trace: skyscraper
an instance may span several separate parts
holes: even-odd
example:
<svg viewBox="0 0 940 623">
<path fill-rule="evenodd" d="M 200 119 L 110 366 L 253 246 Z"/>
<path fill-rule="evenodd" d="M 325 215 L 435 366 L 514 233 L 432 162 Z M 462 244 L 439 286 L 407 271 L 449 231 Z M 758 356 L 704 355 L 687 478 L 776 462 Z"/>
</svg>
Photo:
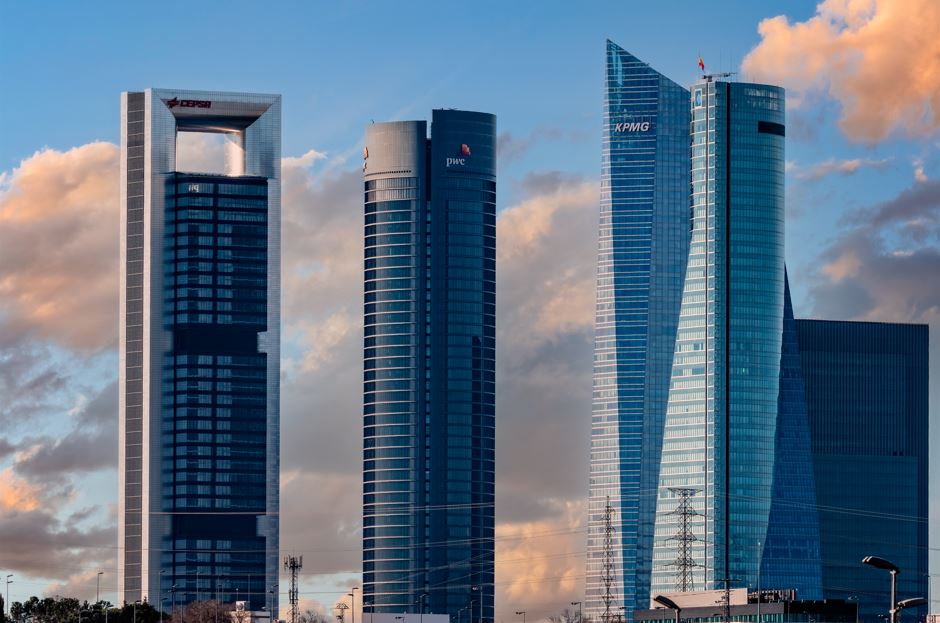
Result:
<svg viewBox="0 0 940 623">
<path fill-rule="evenodd" d="M 649 603 L 650 563 L 662 433 L 688 244 L 689 140 L 689 92 L 610 41 L 606 43 L 606 71 L 595 330 L 594 382 L 585 613 L 595 619 L 604 615 L 608 581 L 614 616 L 622 604 L 628 613 Z M 612 531 L 608 547 L 606 530 L 608 515 Z"/>
<path fill-rule="evenodd" d="M 363 538 L 363 598 L 367 609 L 378 613 L 427 611 L 456 617 L 463 608 L 473 620 L 493 620 L 494 542 L 495 322 L 495 117 L 490 114 L 452 110 L 434 110 L 430 138 L 424 121 L 380 123 L 367 126 L 364 151 L 365 233 Z"/>
<path fill-rule="evenodd" d="M 149 89 L 121 95 L 121 152 L 120 437 L 119 460 L 119 597 L 129 603 L 145 599 L 159 608 L 200 599 L 247 600 L 252 609 L 277 608 L 278 563 L 280 264 L 280 95 Z M 177 171 L 177 133 L 191 131 L 224 133 L 226 160 L 225 174 L 196 174 Z"/>
<path fill-rule="evenodd" d="M 788 381 L 782 387 L 781 376 L 792 380 L 793 359 L 783 351 L 785 304 L 784 257 L 784 92 L 780 87 L 706 79 L 692 87 L 691 171 L 691 238 L 663 437 L 654 540 L 652 592 L 723 588 L 725 577 L 736 586 L 754 587 L 759 568 L 769 568 L 798 583 L 796 587 L 805 598 L 818 593 L 819 568 L 800 556 L 812 550 L 812 531 L 801 534 L 799 547 L 768 546 L 768 539 L 776 533 L 772 528 L 771 500 L 781 493 L 800 494 L 790 479 L 800 474 L 781 470 L 782 448 L 777 448 L 778 428 L 784 420 L 791 441 L 809 443 L 799 411 L 799 387 Z M 690 531 L 684 532 L 679 506 L 683 488 L 691 497 L 692 516 L 686 515 Z M 768 555 L 787 557 L 789 569 L 769 565 Z"/>
<path fill-rule="evenodd" d="M 858 599 L 861 619 L 877 623 L 890 605 L 890 585 L 887 573 L 861 564 L 862 557 L 873 554 L 889 560 L 902 569 L 898 577 L 898 599 L 927 596 L 928 526 L 928 326 L 921 325 L 812 320 L 796 320 L 807 393 L 821 537 L 823 595 L 828 599 Z"/>
</svg>

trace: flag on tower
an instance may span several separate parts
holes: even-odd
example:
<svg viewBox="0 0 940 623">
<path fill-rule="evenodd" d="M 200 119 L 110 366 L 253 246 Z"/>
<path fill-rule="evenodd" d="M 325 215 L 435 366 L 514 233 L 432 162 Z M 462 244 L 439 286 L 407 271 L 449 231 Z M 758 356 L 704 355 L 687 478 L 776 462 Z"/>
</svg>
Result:
<svg viewBox="0 0 940 623">
<path fill-rule="evenodd" d="M 700 69 L 704 72 L 705 70 L 705 66 L 701 56 L 699 56 L 698 61 L 698 65 Z"/>
</svg>

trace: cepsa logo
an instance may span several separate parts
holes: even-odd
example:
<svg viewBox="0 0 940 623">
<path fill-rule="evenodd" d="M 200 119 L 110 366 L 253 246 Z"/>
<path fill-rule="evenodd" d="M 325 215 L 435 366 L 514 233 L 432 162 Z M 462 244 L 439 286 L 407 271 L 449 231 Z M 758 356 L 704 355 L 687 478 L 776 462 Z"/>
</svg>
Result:
<svg viewBox="0 0 940 623">
<path fill-rule="evenodd" d="M 182 100 L 175 97 L 166 101 L 167 106 L 171 109 L 178 106 L 182 108 L 211 108 L 212 101 L 208 100 L 194 100 L 184 99 Z"/>
<path fill-rule="evenodd" d="M 465 166 L 468 158 L 470 157 L 471 153 L 470 147 L 466 144 L 461 144 L 459 152 L 459 157 L 450 157 L 446 158 L 446 167 L 448 168 L 452 166 Z"/>
<path fill-rule="evenodd" d="M 644 132 L 649 131 L 651 125 L 649 121 L 644 121 L 642 122 L 626 122 L 616 123 L 614 127 L 614 132 Z"/>
</svg>

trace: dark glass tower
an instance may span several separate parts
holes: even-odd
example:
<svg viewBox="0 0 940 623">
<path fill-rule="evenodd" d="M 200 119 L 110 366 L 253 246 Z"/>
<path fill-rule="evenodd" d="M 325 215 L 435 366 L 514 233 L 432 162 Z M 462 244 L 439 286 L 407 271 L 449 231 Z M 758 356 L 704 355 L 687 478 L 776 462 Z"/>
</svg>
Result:
<svg viewBox="0 0 940 623">
<path fill-rule="evenodd" d="M 902 569 L 898 577 L 898 599 L 927 596 L 928 532 L 928 329 L 926 325 L 810 320 L 796 321 L 807 394 L 821 538 L 823 592 L 826 599 L 858 598 L 861 619 L 875 623 L 888 610 L 890 599 L 888 573 L 861 564 L 862 557 L 873 554 L 888 559 Z M 916 616 L 922 617 L 926 611 L 922 608 Z"/>
<path fill-rule="evenodd" d="M 588 542 L 585 614 L 597 620 L 604 614 L 606 559 L 605 510 L 609 502 L 613 531 L 610 544 L 612 616 L 622 604 L 628 613 L 648 605 L 656 486 L 658 479 L 662 432 L 688 244 L 689 140 L 689 92 L 608 40 L 606 48 L 606 76 L 598 257 Z"/>
<path fill-rule="evenodd" d="M 126 603 L 143 600 L 163 609 L 201 599 L 244 600 L 252 610 L 277 609 L 279 456 L 280 97 L 272 95 L 151 89 L 122 95 L 122 242 L 120 353 L 119 594 Z M 178 131 L 222 132 L 226 138 L 226 174 L 208 175 L 176 171 L 176 140 Z"/>
<path fill-rule="evenodd" d="M 374 613 L 426 612 L 457 615 L 470 605 L 473 619 L 493 620 L 494 542 L 495 320 L 495 117 L 489 114 L 452 110 L 434 110 L 429 140 L 425 121 L 381 123 L 367 126 L 364 151 L 365 209 L 363 548 L 363 600 Z"/>
</svg>

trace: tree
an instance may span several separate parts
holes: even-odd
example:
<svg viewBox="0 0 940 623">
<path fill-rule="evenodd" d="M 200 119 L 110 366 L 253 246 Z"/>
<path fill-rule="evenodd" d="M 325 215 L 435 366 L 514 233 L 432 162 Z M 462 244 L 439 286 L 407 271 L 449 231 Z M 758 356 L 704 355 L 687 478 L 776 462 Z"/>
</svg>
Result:
<svg viewBox="0 0 940 623">
<path fill-rule="evenodd" d="M 316 610 L 308 609 L 298 615 L 298 623 L 333 623 L 329 617 L 326 614 Z"/>
<path fill-rule="evenodd" d="M 182 611 L 182 622 L 180 619 L 180 610 L 175 611 L 171 619 L 171 623 L 231 623 L 231 613 L 235 609 L 233 604 L 228 604 L 213 600 L 192 602 L 181 609 Z"/>
<path fill-rule="evenodd" d="M 168 618 L 147 603 L 141 603 L 136 605 L 136 619 L 134 615 L 135 608 L 133 604 L 126 604 L 119 608 L 113 607 L 109 602 L 103 601 L 93 604 L 86 601 L 82 602 L 74 598 L 57 596 L 44 598 L 34 596 L 23 602 L 12 602 L 11 607 L 11 620 L 15 623 L 77 623 L 80 618 L 82 623 L 161 623 L 162 619 Z"/>
<path fill-rule="evenodd" d="M 566 607 L 561 613 L 549 616 L 547 620 L 551 623 L 592 623 L 589 617 L 585 616 L 583 622 L 579 620 L 579 612 L 576 610 L 572 610 Z"/>
</svg>

